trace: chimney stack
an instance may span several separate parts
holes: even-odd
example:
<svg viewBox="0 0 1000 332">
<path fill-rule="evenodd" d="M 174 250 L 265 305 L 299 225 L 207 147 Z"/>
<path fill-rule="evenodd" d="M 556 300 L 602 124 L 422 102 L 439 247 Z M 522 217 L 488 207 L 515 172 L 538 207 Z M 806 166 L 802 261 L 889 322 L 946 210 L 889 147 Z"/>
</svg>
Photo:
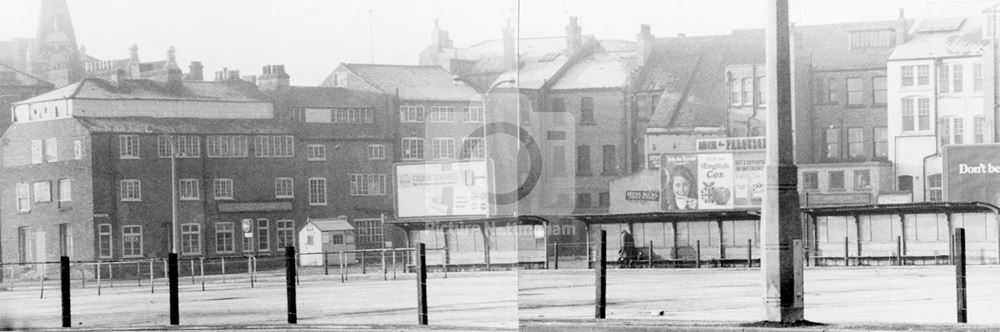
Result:
<svg viewBox="0 0 1000 332">
<path fill-rule="evenodd" d="M 134 44 L 129 48 L 130 54 L 129 60 L 127 64 L 126 69 L 131 79 L 137 79 L 141 78 L 141 73 L 140 62 L 138 52 L 138 48 L 136 44 Z"/>
<path fill-rule="evenodd" d="M 514 29 L 511 25 L 509 20 L 507 20 L 507 24 L 503 30 L 503 64 L 505 70 L 517 69 L 517 56 L 515 46 L 515 33 Z"/>
<path fill-rule="evenodd" d="M 215 81 L 221 81 L 240 80 L 240 72 L 237 70 L 231 70 L 223 66 L 222 70 L 215 72 Z"/>
<path fill-rule="evenodd" d="M 903 8 L 899 8 L 899 17 L 897 18 L 896 37 L 896 45 L 900 45 L 906 42 L 908 38 L 907 24 Z"/>
<path fill-rule="evenodd" d="M 267 65 L 262 68 L 262 74 L 257 81 L 258 87 L 261 91 L 270 91 L 281 90 L 289 87 L 290 83 L 290 78 L 285 71 L 284 65 Z"/>
<path fill-rule="evenodd" d="M 123 69 L 117 69 L 113 75 L 109 78 L 109 81 L 116 87 L 120 87 L 126 78 L 126 71 Z"/>
<path fill-rule="evenodd" d="M 173 89 L 179 88 L 183 77 L 182 72 L 178 65 L 176 61 L 176 53 L 174 47 L 170 47 L 167 52 L 167 62 L 166 66 L 167 74 L 167 82 L 169 87 Z"/>
<path fill-rule="evenodd" d="M 203 81 L 203 66 L 200 62 L 196 61 L 192 61 L 189 66 L 189 79 L 193 81 Z"/>
<path fill-rule="evenodd" d="M 432 45 L 435 49 L 439 51 L 445 48 L 449 48 L 453 47 L 453 44 L 449 37 L 449 33 L 447 31 L 440 29 L 438 20 L 435 18 L 434 25 L 432 32 Z"/>
<path fill-rule="evenodd" d="M 638 57 L 638 66 L 644 66 L 649 59 L 650 56 L 653 49 L 653 45 L 654 37 L 651 33 L 651 26 L 648 24 L 640 24 L 640 31 L 636 36 L 638 44 L 637 53 Z"/>
<path fill-rule="evenodd" d="M 576 52 L 580 50 L 582 46 L 582 37 L 581 33 L 582 29 L 578 23 L 578 18 L 575 16 L 571 16 L 569 19 L 569 24 L 566 28 L 566 52 L 565 50 L 567 56 L 573 56 Z"/>
</svg>

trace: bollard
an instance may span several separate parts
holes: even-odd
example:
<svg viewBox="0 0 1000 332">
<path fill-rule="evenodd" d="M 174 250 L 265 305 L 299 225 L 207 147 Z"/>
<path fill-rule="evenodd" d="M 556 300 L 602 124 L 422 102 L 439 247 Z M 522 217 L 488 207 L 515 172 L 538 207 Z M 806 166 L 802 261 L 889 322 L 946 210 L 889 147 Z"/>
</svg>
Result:
<svg viewBox="0 0 1000 332">
<path fill-rule="evenodd" d="M 195 266 L 194 261 L 192 258 L 190 261 L 189 259 L 190 265 L 190 269 L 191 283 L 192 285 L 196 283 L 195 276 Z"/>
<path fill-rule="evenodd" d="M 448 279 L 448 256 L 447 247 L 443 252 L 442 264 L 444 275 L 444 279 Z"/>
<path fill-rule="evenodd" d="M 221 267 L 222 283 L 225 284 L 226 282 L 226 278 L 225 261 L 225 257 L 221 257 Z"/>
<path fill-rule="evenodd" d="M 328 261 L 328 254 L 325 252 L 322 253 L 323 256 L 322 261 L 323 261 L 324 271 L 324 275 L 328 275 L 329 274 Z"/>
<path fill-rule="evenodd" d="M 850 266 L 849 261 L 849 238 L 845 236 L 844 249 L 844 255 L 845 267 Z"/>
<path fill-rule="evenodd" d="M 179 325 L 179 317 L 178 276 L 178 257 L 176 253 L 168 253 L 168 271 L 169 293 L 170 319 L 170 325 Z"/>
<path fill-rule="evenodd" d="M 600 239 L 598 251 L 596 256 L 595 269 L 596 284 L 595 291 L 595 318 L 600 319 L 604 319 L 606 315 L 606 251 L 607 245 L 606 230 L 600 230 Z"/>
<path fill-rule="evenodd" d="M 81 276 L 81 288 L 86 288 L 86 271 L 84 271 L 87 265 L 83 265 L 80 270 Z M 4 275 L 3 274 L 3 272 L 1 268 L 0 270 L 0 276 Z M 0 279 L 0 283 L 2 283 L 2 279 Z"/>
<path fill-rule="evenodd" d="M 98 295 L 99 297 L 101 294 L 101 275 L 100 262 L 97 262 L 96 267 L 96 271 Z"/>
<path fill-rule="evenodd" d="M 701 266 L 701 253 L 700 240 L 697 240 L 696 243 L 696 268 L 700 268 Z"/>
<path fill-rule="evenodd" d="M 361 251 L 360 253 L 361 257 L 362 275 L 366 274 L 366 256 L 364 251 Z"/>
<path fill-rule="evenodd" d="M 70 291 L 70 270 L 69 257 L 63 255 L 60 259 L 61 291 L 62 307 L 62 327 L 67 328 L 72 327 L 71 316 Z"/>
<path fill-rule="evenodd" d="M 201 285 L 202 291 L 205 291 L 205 279 L 204 262 L 204 258 L 199 258 L 199 269 L 201 276 Z"/>
<path fill-rule="evenodd" d="M 44 282 L 45 276 L 44 278 L 44 273 L 40 273 L 39 275 L 40 287 L 40 298 L 43 299 L 44 299 Z"/>
<path fill-rule="evenodd" d="M 555 243 L 554 244 L 554 251 L 553 249 L 554 259 L 553 263 L 554 270 L 558 270 L 559 268 L 559 243 L 557 242 Z"/>
<path fill-rule="evenodd" d="M 905 265 L 905 262 L 903 258 L 904 255 L 902 249 L 902 238 L 901 236 L 897 236 L 897 251 L 898 255 L 897 260 L 897 265 Z"/>
<path fill-rule="evenodd" d="M 647 267 L 650 268 L 654 267 L 653 266 L 653 241 L 650 241 L 649 245 L 648 256 L 648 263 Z"/>
<path fill-rule="evenodd" d="M 254 288 L 254 281 L 252 267 L 251 260 L 252 260 L 251 256 L 247 256 L 247 262 L 249 281 L 250 279 L 251 288 Z"/>
<path fill-rule="evenodd" d="M 394 248 L 391 252 L 392 267 L 393 275 L 393 279 L 395 280 L 397 279 L 397 275 L 396 258 L 396 251 Z"/>
<path fill-rule="evenodd" d="M 418 246 L 417 276 L 418 290 L 418 325 L 428 325 L 427 296 L 427 286 L 426 279 L 427 275 L 426 270 L 426 266 L 425 243 L 419 243 Z"/>
<path fill-rule="evenodd" d="M 341 280 L 343 284 L 346 280 L 346 271 L 345 267 L 346 267 L 345 261 L 345 257 L 344 252 L 341 251 L 339 254 L 340 258 L 340 266 Z"/>
<path fill-rule="evenodd" d="M 151 259 L 149 262 L 149 274 L 150 280 L 151 294 L 155 294 L 155 290 L 154 273 L 153 261 Z"/>
<path fill-rule="evenodd" d="M 748 239 L 747 261 L 747 268 L 751 268 L 752 266 L 752 239 Z"/>
<path fill-rule="evenodd" d="M 955 265 L 956 271 L 957 321 L 959 323 L 967 323 L 967 300 L 966 277 L 966 253 L 965 232 L 964 228 L 955 228 Z"/>
<path fill-rule="evenodd" d="M 296 279 L 295 250 L 293 246 L 287 246 L 285 256 L 286 264 L 286 288 L 287 298 L 288 320 L 288 324 L 297 324 L 296 296 L 296 287 L 295 283 Z"/>
<path fill-rule="evenodd" d="M 384 281 L 387 280 L 387 272 L 386 257 L 385 252 L 383 249 L 381 252 L 381 261 L 383 276 Z"/>
</svg>

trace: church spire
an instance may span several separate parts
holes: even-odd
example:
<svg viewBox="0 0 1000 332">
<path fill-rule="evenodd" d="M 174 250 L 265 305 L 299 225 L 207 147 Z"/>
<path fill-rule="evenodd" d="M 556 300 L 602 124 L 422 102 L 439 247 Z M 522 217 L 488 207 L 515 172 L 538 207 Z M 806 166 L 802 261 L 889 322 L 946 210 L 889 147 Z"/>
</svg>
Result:
<svg viewBox="0 0 1000 332">
<path fill-rule="evenodd" d="M 37 32 L 36 41 L 40 51 L 77 50 L 77 44 L 74 29 L 66 0 L 42 0 Z"/>
</svg>

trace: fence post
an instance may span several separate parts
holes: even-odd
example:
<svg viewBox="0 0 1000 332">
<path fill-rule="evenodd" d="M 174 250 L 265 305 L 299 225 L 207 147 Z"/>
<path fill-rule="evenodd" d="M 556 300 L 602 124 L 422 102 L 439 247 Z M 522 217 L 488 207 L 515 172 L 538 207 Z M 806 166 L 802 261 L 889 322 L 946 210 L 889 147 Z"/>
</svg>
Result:
<svg viewBox="0 0 1000 332">
<path fill-rule="evenodd" d="M 109 276 L 108 278 L 110 283 L 110 287 L 113 288 L 114 286 L 114 279 L 113 275 L 114 269 L 115 264 L 109 262 L 108 267 Z"/>
<path fill-rule="evenodd" d="M 45 273 L 43 272 L 44 273 L 39 273 L 40 289 L 40 298 L 43 299 L 44 299 L 44 285 Z M 44 265 L 43 264 L 42 269 L 44 269 Z"/>
<path fill-rule="evenodd" d="M 138 285 L 139 287 L 143 286 L 141 284 L 142 277 L 141 279 L 141 263 L 140 261 L 136 261 L 136 269 L 137 273 L 136 276 Z"/>
<path fill-rule="evenodd" d="M 850 266 L 849 261 L 849 237 L 845 236 L 844 249 L 844 255 L 845 267 Z"/>
<path fill-rule="evenodd" d="M 252 260 L 251 256 L 247 256 L 247 260 L 248 274 L 250 280 L 251 286 L 251 288 L 254 288 L 254 282 L 252 266 L 251 260 Z"/>
<path fill-rule="evenodd" d="M 418 243 L 418 261 L 417 272 L 418 294 L 418 325 L 428 325 L 427 296 L 427 288 L 426 279 L 427 275 L 426 270 L 426 266 L 425 243 Z"/>
<path fill-rule="evenodd" d="M 222 283 L 224 284 L 226 283 L 226 279 L 225 260 L 225 256 L 221 257 L 221 265 Z"/>
<path fill-rule="evenodd" d="M 387 270 L 386 259 L 385 250 L 381 250 L 381 261 L 383 276 L 384 281 L 387 280 Z"/>
<path fill-rule="evenodd" d="M 696 268 L 700 268 L 701 266 L 701 253 L 700 240 L 697 240 L 696 243 Z"/>
<path fill-rule="evenodd" d="M 444 274 L 444 278 L 447 279 L 448 275 L 448 250 L 446 247 L 443 252 L 442 263 L 443 270 Z"/>
<path fill-rule="evenodd" d="M 168 264 L 167 260 L 163 260 L 163 265 L 164 279 L 165 283 L 169 286 L 169 275 L 168 277 L 169 271 Z"/>
<path fill-rule="evenodd" d="M 397 279 L 397 275 L 396 258 L 396 250 L 394 249 L 393 248 L 391 252 L 391 256 L 393 271 L 393 279 L 395 280 Z"/>
<path fill-rule="evenodd" d="M 606 230 L 600 230 L 600 239 L 598 251 L 596 255 L 595 270 L 596 283 L 595 306 L 595 318 L 600 319 L 604 319 L 606 315 L 606 249 L 607 245 Z"/>
<path fill-rule="evenodd" d="M 191 284 L 195 284 L 196 283 L 195 272 L 195 267 L 194 260 L 192 259 L 189 260 L 190 264 L 190 270 L 191 280 Z"/>
<path fill-rule="evenodd" d="M 653 241 L 650 241 L 649 243 L 648 258 L 648 268 L 652 268 L 653 266 Z"/>
<path fill-rule="evenodd" d="M 322 253 L 323 257 L 322 260 L 324 268 L 324 275 L 328 275 L 329 274 L 328 261 L 328 255 L 325 251 L 323 252 Z"/>
<path fill-rule="evenodd" d="M 179 307 L 178 288 L 179 284 L 178 277 L 178 257 L 176 253 L 168 253 L 168 271 L 169 293 L 170 317 L 170 325 L 179 325 Z"/>
<path fill-rule="evenodd" d="M 897 236 L 897 247 L 899 255 L 899 265 L 906 265 L 905 256 L 903 245 L 903 241 L 902 236 Z"/>
<path fill-rule="evenodd" d="M 295 282 L 296 278 L 295 249 L 293 246 L 287 246 L 285 256 L 286 264 L 286 286 L 288 315 L 288 324 L 297 324 L 296 294 L 296 287 Z"/>
<path fill-rule="evenodd" d="M 554 253 L 554 258 L 553 262 L 554 270 L 558 270 L 559 268 L 559 243 L 557 242 L 552 246 L 554 246 L 553 255 Z"/>
<path fill-rule="evenodd" d="M 362 274 L 365 275 L 366 273 L 366 256 L 364 251 L 362 251 L 360 252 L 361 258 Z"/>
<path fill-rule="evenodd" d="M 60 259 L 61 292 L 62 308 L 62 327 L 67 328 L 72 326 L 71 318 L 70 285 L 70 270 L 69 257 L 63 255 Z"/>
<path fill-rule="evenodd" d="M 957 311 L 957 323 L 967 323 L 967 300 L 966 277 L 966 253 L 965 232 L 964 228 L 955 228 L 955 255 L 956 279 Z"/>
<path fill-rule="evenodd" d="M 204 262 L 204 258 L 202 257 L 203 258 L 199 258 L 199 269 L 201 276 L 201 283 L 202 291 L 205 291 L 205 279 Z"/>
<path fill-rule="evenodd" d="M 748 239 L 747 261 L 747 268 L 751 268 L 752 266 L 752 239 Z"/>
<path fill-rule="evenodd" d="M 99 297 L 101 294 L 102 285 L 101 282 L 101 266 L 100 262 L 96 262 L 96 271 L 98 295 Z M 11 279 L 12 281 L 13 279 L 13 275 Z"/>
<path fill-rule="evenodd" d="M 86 288 L 86 265 L 82 265 L 80 270 L 81 274 L 81 288 Z M 3 274 L 3 272 L 1 268 L 0 270 L 0 276 L 4 275 Z M 0 279 L 0 283 L 2 283 L 2 279 Z"/>
<path fill-rule="evenodd" d="M 151 294 L 155 294 L 154 270 L 153 264 L 153 260 L 150 260 L 149 263 L 150 287 L 151 285 Z"/>
</svg>

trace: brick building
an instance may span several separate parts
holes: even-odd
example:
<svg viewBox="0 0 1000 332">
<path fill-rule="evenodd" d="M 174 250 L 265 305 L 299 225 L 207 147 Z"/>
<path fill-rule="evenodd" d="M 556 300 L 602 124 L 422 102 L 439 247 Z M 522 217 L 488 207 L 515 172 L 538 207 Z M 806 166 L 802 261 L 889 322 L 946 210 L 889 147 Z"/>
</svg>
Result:
<svg viewBox="0 0 1000 332">
<path fill-rule="evenodd" d="M 0 64 L 4 64 L 60 87 L 76 81 L 83 77 L 83 70 L 82 63 L 96 60 L 86 55 L 85 49 L 78 47 L 74 28 L 66 0 L 42 0 L 35 39 L 19 38 L 7 41 L 0 41 Z"/>
</svg>

